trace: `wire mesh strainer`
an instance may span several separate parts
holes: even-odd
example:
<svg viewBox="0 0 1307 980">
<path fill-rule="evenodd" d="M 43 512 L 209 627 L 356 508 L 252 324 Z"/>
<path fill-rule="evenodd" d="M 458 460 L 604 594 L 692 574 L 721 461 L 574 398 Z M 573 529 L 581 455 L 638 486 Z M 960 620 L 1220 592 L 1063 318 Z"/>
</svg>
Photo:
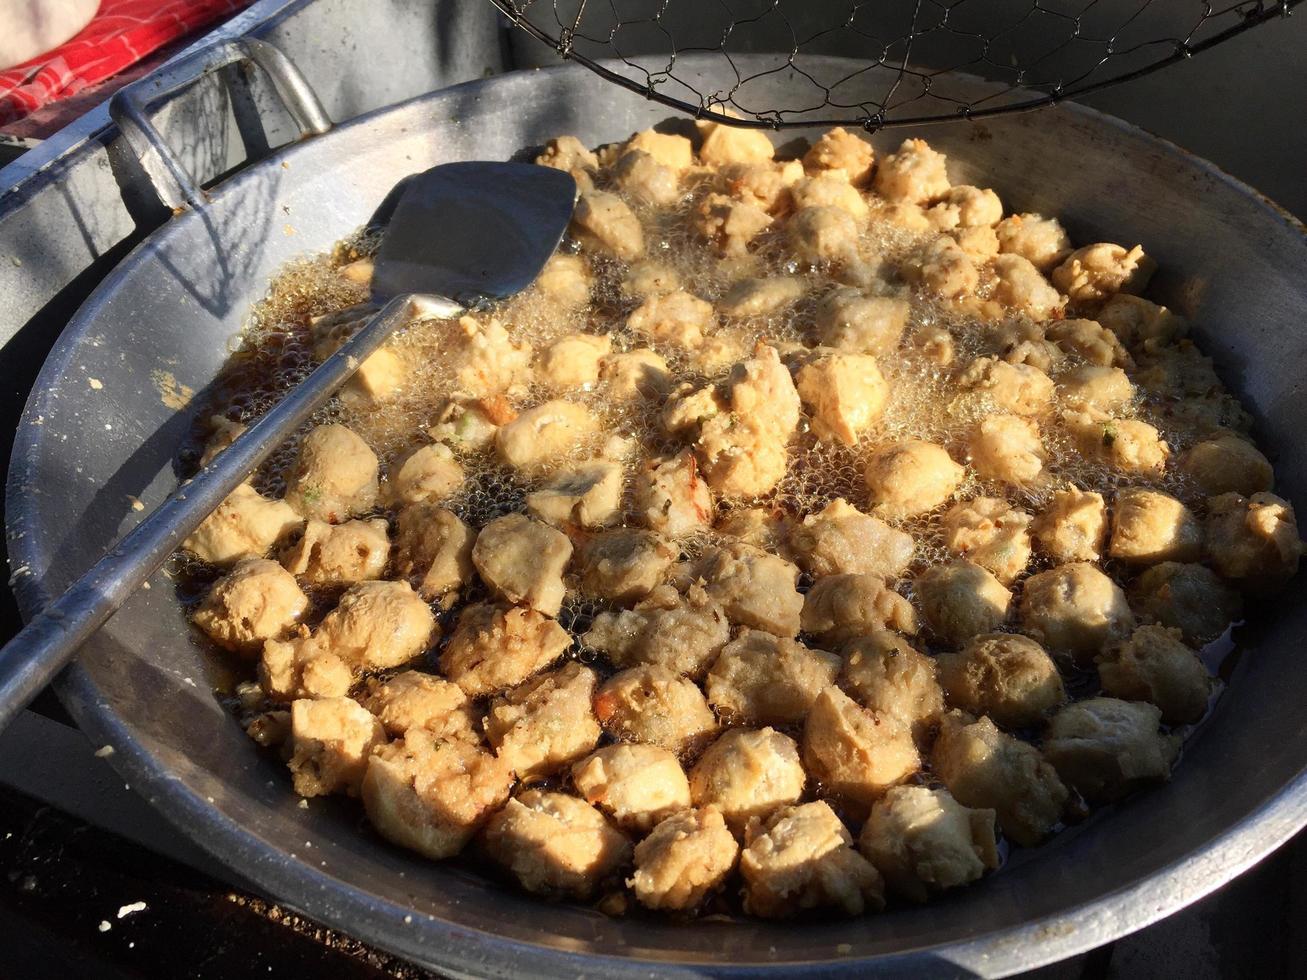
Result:
<svg viewBox="0 0 1307 980">
<path fill-rule="evenodd" d="M 1303 0 L 1252 0 L 1219 6 L 1205 0 L 490 0 L 518 27 L 611 81 L 651 99 L 704 118 L 756 127 L 859 125 L 869 130 L 1038 108 L 1139 76 L 1192 56 L 1257 25 L 1288 14 Z M 786 105 L 762 104 L 752 90 L 755 79 L 784 72 L 793 80 Z M 677 61 L 687 53 L 715 53 L 720 59 L 712 73 L 690 75 Z M 973 87 L 964 96 L 950 80 L 961 72 L 990 80 L 989 94 L 976 100 Z M 734 55 L 772 51 L 776 57 L 761 70 L 743 71 Z M 841 55 L 860 63 L 854 70 L 836 69 L 818 55 Z"/>
</svg>

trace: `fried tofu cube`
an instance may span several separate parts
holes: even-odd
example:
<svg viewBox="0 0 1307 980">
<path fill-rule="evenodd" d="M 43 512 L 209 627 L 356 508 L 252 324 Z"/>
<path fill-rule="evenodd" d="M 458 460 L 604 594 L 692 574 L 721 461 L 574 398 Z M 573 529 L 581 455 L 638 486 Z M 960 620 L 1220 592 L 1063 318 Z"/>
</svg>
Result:
<svg viewBox="0 0 1307 980">
<path fill-rule="evenodd" d="M 803 164 L 808 173 L 822 173 L 839 174 L 841 178 L 856 186 L 864 186 L 869 182 L 873 166 L 874 153 L 870 143 L 861 137 L 841 127 L 834 127 L 822 135 L 812 146 L 803 158 Z"/>
<path fill-rule="evenodd" d="M 692 800 L 695 806 L 714 806 L 720 810 L 732 831 L 740 835 L 752 818 L 765 818 L 779 808 L 797 802 L 802 797 L 807 780 L 796 745 L 791 738 L 770 728 L 755 730 L 729 729 L 707 749 L 689 773 Z"/>
<path fill-rule="evenodd" d="M 890 889 L 914 901 L 925 902 L 932 894 L 974 882 L 1000 865 L 995 832 L 995 812 L 991 809 L 975 809 L 962 806 L 944 789 L 931 789 L 921 786 L 896 786 L 874 805 L 859 837 L 859 849 L 884 877 Z"/>
<path fill-rule="evenodd" d="M 1096 243 L 1076 249 L 1049 274 L 1058 289 L 1077 302 L 1102 302 L 1121 292 L 1135 294 L 1143 292 L 1158 265 L 1145 254 L 1142 247 L 1137 245 L 1129 249 L 1113 243 Z"/>
<path fill-rule="evenodd" d="M 477 534 L 451 511 L 434 503 L 415 503 L 401 510 L 396 522 L 396 574 L 414 584 L 421 598 L 431 601 L 461 589 L 471 581 L 474 571 L 472 556 Z"/>
<path fill-rule="evenodd" d="M 401 738 L 411 729 L 422 729 L 441 736 L 477 741 L 471 702 L 455 683 L 417 670 L 406 670 L 386 680 L 368 678 L 366 694 L 360 702 L 380 720 L 388 735 L 394 738 Z"/>
<path fill-rule="evenodd" d="M 1101 494 L 1072 487 L 1054 493 L 1047 507 L 1035 520 L 1032 526 L 1032 532 L 1040 550 L 1056 562 L 1097 561 L 1103 553 L 1108 525 L 1106 505 Z"/>
<path fill-rule="evenodd" d="M 648 348 L 641 347 L 627 352 L 606 355 L 600 362 L 600 378 L 606 385 L 607 394 L 616 401 L 655 400 L 664 395 L 670 386 L 668 363 L 661 355 Z"/>
<path fill-rule="evenodd" d="M 1057 220 L 1030 213 L 1010 215 L 998 223 L 996 228 L 1000 250 L 1004 253 L 1019 255 L 1029 261 L 1039 270 L 1046 272 L 1061 262 L 1071 252 L 1071 242 L 1066 232 Z"/>
<path fill-rule="evenodd" d="M 953 495 L 965 475 L 965 469 L 954 461 L 942 447 L 922 440 L 907 440 L 875 456 L 865 470 L 865 480 L 873 502 L 872 510 L 878 516 L 889 519 L 909 517 L 928 512 L 943 504 Z"/>
<path fill-rule="evenodd" d="M 507 764 L 471 741 L 440 736 L 425 729 L 410 729 L 403 738 L 376 751 L 368 762 L 361 795 L 368 818 L 384 837 L 436 861 L 459 853 L 491 815 L 507 800 L 513 776 Z"/>
<path fill-rule="evenodd" d="M 1035 641 L 1017 634 L 990 633 L 974 637 L 958 652 L 944 652 L 937 659 L 940 683 L 951 706 L 978 715 L 987 715 L 1000 725 L 1011 728 L 1031 727 L 1043 722 L 1048 714 L 1067 700 L 1066 692 L 1059 671 L 1048 653 Z"/>
<path fill-rule="evenodd" d="M 880 576 L 865 574 L 825 575 L 816 581 L 804 599 L 800 620 L 801 630 L 825 644 L 835 647 L 878 629 L 890 629 L 914 635 L 918 628 L 916 612 L 910 602 L 887 585 Z"/>
<path fill-rule="evenodd" d="M 637 601 L 647 595 L 664 580 L 678 553 L 667 540 L 654 532 L 628 528 L 618 528 L 598 533 L 583 543 L 579 551 L 578 573 L 582 591 L 586 594 L 621 603 Z"/>
<path fill-rule="evenodd" d="M 1242 600 L 1239 592 L 1226 583 L 1213 571 L 1205 566 L 1192 563 L 1164 562 L 1146 569 L 1132 584 L 1129 593 L 1130 604 L 1145 621 L 1152 620 L 1163 626 L 1180 630 L 1185 642 L 1195 647 L 1199 647 L 1221 636 L 1231 624 L 1242 616 Z"/>
<path fill-rule="evenodd" d="M 586 306 L 590 300 L 591 276 L 584 257 L 560 252 L 550 257 L 535 282 L 535 287 L 554 303 L 567 310 L 574 310 Z"/>
<path fill-rule="evenodd" d="M 835 353 L 824 354 L 804 365 L 797 374 L 797 389 L 811 416 L 813 431 L 819 438 L 838 441 L 849 446 L 856 445 L 861 436 L 872 429 L 883 413 L 889 398 L 890 389 L 879 369 L 876 359 L 868 354 Z"/>
<path fill-rule="evenodd" d="M 489 856 L 513 874 L 527 891 L 582 900 L 592 896 L 602 881 L 618 873 L 631 859 L 631 844 L 628 838 L 610 824 L 598 810 L 582 800 L 561 793 L 526 789 L 489 820 L 481 839 Z"/>
<path fill-rule="evenodd" d="M 814 264 L 828 261 L 849 262 L 857 258 L 858 228 L 855 219 L 843 209 L 829 206 L 814 206 L 797 210 L 784 226 L 791 250 L 800 261 Z"/>
<path fill-rule="evenodd" d="M 1124 700 L 1148 702 L 1158 707 L 1166 725 L 1196 724 L 1207 711 L 1213 682 L 1197 652 L 1182 642 L 1180 630 L 1154 625 L 1146 625 L 1137 629 L 1127 641 L 1107 652 L 1098 662 L 1098 671 L 1105 693 Z"/>
<path fill-rule="evenodd" d="M 555 621 L 532 609 L 479 604 L 465 607 L 459 615 L 453 634 L 441 655 L 441 670 L 467 694 L 474 697 L 497 692 L 518 684 L 557 660 L 571 645 L 571 636 Z"/>
<path fill-rule="evenodd" d="M 1233 435 L 1223 435 L 1196 443 L 1180 457 L 1178 464 L 1180 471 L 1194 481 L 1206 495 L 1211 496 L 1232 492 L 1248 495 L 1271 490 L 1274 484 L 1273 468 L 1268 460 L 1251 442 Z"/>
<path fill-rule="evenodd" d="M 301 539 L 283 552 L 281 562 L 289 572 L 314 585 L 343 585 L 381 578 L 388 564 L 391 546 L 385 518 L 367 520 L 352 520 L 335 526 L 316 520 L 308 520 Z"/>
<path fill-rule="evenodd" d="M 572 555 L 572 545 L 566 536 L 552 527 L 521 514 L 511 514 L 492 521 L 481 530 L 472 551 L 472 561 L 481 577 L 493 592 L 511 603 L 523 604 L 550 617 L 558 614 L 566 591 L 562 576 Z"/>
<path fill-rule="evenodd" d="M 705 686 L 708 701 L 727 724 L 793 724 L 802 721 L 820 692 L 833 683 L 841 664 L 839 656 L 758 630 L 744 629 L 739 637 L 724 647 L 709 671 Z"/>
<path fill-rule="evenodd" d="M 791 638 L 798 634 L 804 599 L 795 589 L 800 571 L 790 562 L 747 545 L 732 543 L 707 553 L 698 565 L 698 573 L 710 598 L 720 604 L 732 623 Z"/>
<path fill-rule="evenodd" d="M 1073 703 L 1063 708 L 1050 722 L 1043 752 L 1065 782 L 1093 802 L 1110 802 L 1121 798 L 1140 786 L 1166 780 L 1179 749 L 1179 737 L 1158 732 L 1162 711 L 1151 704 L 1099 697 Z"/>
<path fill-rule="evenodd" d="M 676 756 L 668 750 L 654 746 L 637 744 L 618 744 L 602 747 L 573 765 L 571 772 L 573 783 L 583 798 L 610 816 L 619 827 L 631 832 L 646 833 L 663 819 L 690 807 L 690 792 L 687 778 Z"/>
<path fill-rule="evenodd" d="M 801 748 L 805 768 L 819 783 L 823 793 L 840 801 L 854 814 L 865 815 L 874 801 L 890 787 L 906 781 L 922 767 L 910 727 L 892 715 L 874 713 L 865 709 L 834 685 L 824 689 L 814 702 L 804 724 Z"/>
<path fill-rule="evenodd" d="M 989 718 L 973 719 L 956 711 L 945 717 L 931 754 L 932 769 L 962 806 L 994 810 L 1005 834 L 1020 845 L 1033 846 L 1048 836 L 1062 817 L 1069 795 L 1057 772 L 1034 747 L 998 730 Z"/>
<path fill-rule="evenodd" d="M 943 197 L 951 187 L 947 172 L 947 156 L 932 149 L 923 139 L 906 139 L 895 152 L 883 158 L 876 171 L 874 185 L 876 192 L 889 200 L 926 204 Z"/>
<path fill-rule="evenodd" d="M 861 512 L 842 498 L 837 498 L 819 512 L 808 516 L 790 532 L 789 541 L 800 565 L 815 577 L 845 574 L 875 575 L 887 581 L 897 578 L 911 563 L 915 550 L 915 543 L 911 535 L 892 528 L 880 519 Z"/>
<path fill-rule="evenodd" d="M 527 495 L 527 511 L 537 519 L 565 530 L 569 528 L 599 528 L 616 522 L 620 519 L 623 484 L 623 468 L 616 463 L 601 461 L 583 465 L 575 469 L 559 472 L 540 489 Z"/>
<path fill-rule="evenodd" d="M 619 740 L 654 745 L 668 750 L 679 757 L 694 750 L 718 730 L 717 719 L 699 688 L 693 681 L 660 664 L 644 664 L 618 672 L 604 682 L 595 693 L 593 704 L 595 715 L 606 732 Z"/>
<path fill-rule="evenodd" d="M 521 779 L 531 778 L 556 772 L 590 752 L 600 740 L 601 731 L 591 705 L 598 678 L 594 671 L 574 661 L 527 680 L 493 700 L 484 721 L 488 741 Z"/>
<path fill-rule="evenodd" d="M 724 609 L 699 586 L 691 586 L 683 595 L 668 583 L 657 587 L 631 610 L 604 612 L 596 616 L 591 628 L 582 638 L 584 644 L 603 653 L 618 667 L 629 667 L 641 664 L 658 664 L 676 672 L 700 678 L 730 637 L 730 626 Z"/>
<path fill-rule="evenodd" d="M 944 710 L 944 696 L 936 676 L 936 660 L 916 650 L 904 637 L 885 629 L 875 629 L 845 644 L 843 649 L 844 659 L 838 683 L 859 705 L 877 715 L 888 715 L 910 729 L 918 742 L 924 743 Z"/>
<path fill-rule="evenodd" d="M 557 398 L 527 410 L 497 430 L 495 440 L 498 457 L 509 467 L 527 476 L 543 474 L 592 440 L 599 434 L 599 423 L 585 406 Z"/>
<path fill-rule="evenodd" d="M 714 310 L 710 303 L 682 290 L 651 295 L 629 315 L 626 327 L 635 334 L 664 347 L 693 349 L 700 347 L 714 320 Z"/>
<path fill-rule="evenodd" d="M 877 355 L 889 354 L 896 350 L 905 330 L 910 310 L 910 304 L 904 299 L 868 295 L 860 289 L 842 286 L 828 294 L 818 306 L 815 315 L 815 324 L 821 345 L 850 353 Z"/>
<path fill-rule="evenodd" d="M 987 416 L 977 424 L 970 437 L 968 447 L 972 466 L 981 478 L 1016 486 L 1029 485 L 1042 475 L 1046 455 L 1037 423 L 1021 416 L 1000 414 Z"/>
<path fill-rule="evenodd" d="M 246 656 L 257 656 L 265 640 L 283 637 L 308 610 L 309 601 L 292 575 L 275 562 L 264 559 L 245 559 L 214 584 L 192 618 L 196 624 L 219 646 Z"/>
<path fill-rule="evenodd" d="M 1128 636 L 1136 623 L 1123 591 L 1106 575 L 1090 563 L 1072 562 L 1035 575 L 1026 581 L 1020 608 L 1022 630 L 1050 650 L 1071 653 L 1080 663 L 1088 663 L 1107 646 Z"/>
<path fill-rule="evenodd" d="M 248 484 L 241 484 L 183 541 L 182 548 L 194 554 L 200 559 L 221 567 L 229 567 L 245 559 L 263 558 L 273 546 L 284 540 L 305 522 L 295 509 L 284 501 L 264 498 Z"/>
<path fill-rule="evenodd" d="M 967 559 L 988 570 L 1004 585 L 1009 585 L 1024 572 L 1031 558 L 1032 548 L 1028 529 L 1032 520 L 1031 516 L 998 497 L 979 497 L 955 504 L 943 515 L 944 544 L 953 555 Z"/>
<path fill-rule="evenodd" d="M 714 508 L 712 492 L 700 474 L 698 464 L 692 452 L 685 451 L 673 457 L 649 460 L 637 478 L 636 495 L 637 513 L 645 526 L 674 538 L 711 525 Z"/>
<path fill-rule="evenodd" d="M 641 905 L 653 910 L 691 911 L 702 905 L 707 896 L 724 886 L 739 854 L 739 846 L 718 809 L 710 806 L 697 809 L 686 809 L 663 820 L 634 849 L 635 872 L 628 882 Z"/>
<path fill-rule="evenodd" d="M 994 631 L 1008 619 L 1012 605 L 1012 594 L 993 574 L 971 561 L 960 559 L 930 567 L 917 577 L 914 586 L 924 619 L 934 634 L 951 645 L 959 646 L 975 635 Z"/>
<path fill-rule="evenodd" d="M 357 673 L 396 667 L 415 659 L 439 632 L 432 611 L 405 582 L 368 581 L 350 587 L 313 633 L 285 641 L 265 640 L 260 663 L 260 681 L 268 695 L 281 700 L 309 697 L 328 697 L 346 694 Z"/>
<path fill-rule="evenodd" d="M 342 424 L 329 424 L 316 427 L 304 438 L 288 483 L 285 501 L 306 517 L 336 523 L 368 512 L 376 505 L 379 489 L 378 483 L 379 463 L 375 454 L 363 439 Z"/>
<path fill-rule="evenodd" d="M 594 190 L 582 193 L 577 201 L 572 220 L 572 234 L 589 247 L 627 261 L 640 258 L 645 252 L 644 234 L 639 220 L 624 201 L 615 194 Z"/>
<path fill-rule="evenodd" d="M 1180 500 L 1166 494 L 1141 488 L 1129 488 L 1119 492 L 1115 499 L 1108 553 L 1111 557 L 1133 563 L 1153 563 L 1163 561 L 1193 562 L 1201 558 L 1203 549 L 1203 531 L 1198 519 Z"/>
<path fill-rule="evenodd" d="M 1269 493 L 1255 493 L 1248 499 L 1236 493 L 1227 493 L 1209 500 L 1205 529 L 1207 557 L 1219 574 L 1248 590 L 1271 595 L 1296 573 L 1304 547 L 1298 531 L 1294 509 L 1288 501 Z"/>
<path fill-rule="evenodd" d="M 703 138 L 698 154 L 700 162 L 707 166 L 722 167 L 734 164 L 747 164 L 764 163 L 772 160 L 775 152 L 774 146 L 766 133 L 758 129 L 740 128 L 704 120 L 698 124 Z"/>
<path fill-rule="evenodd" d="M 852 847 L 852 837 L 829 805 L 822 801 L 783 808 L 764 822 L 751 827 L 740 860 L 740 870 L 745 883 L 745 911 L 766 918 L 791 917 L 806 909 L 822 909 L 848 916 L 860 915 L 868 909 L 878 911 L 884 907 L 884 883 L 877 869 Z"/>
<path fill-rule="evenodd" d="M 753 204 L 718 193 L 711 193 L 700 202 L 695 218 L 695 227 L 702 238 L 715 246 L 719 253 L 725 256 L 737 256 L 746 254 L 750 242 L 771 226 L 774 219 L 767 211 Z"/>
<path fill-rule="evenodd" d="M 375 748 L 385 744 L 386 738 L 381 723 L 369 712 L 350 698 L 297 699 L 291 704 L 290 757 L 288 764 L 292 774 L 295 790 L 303 798 L 339 792 L 358 795 L 370 755 Z"/>
</svg>

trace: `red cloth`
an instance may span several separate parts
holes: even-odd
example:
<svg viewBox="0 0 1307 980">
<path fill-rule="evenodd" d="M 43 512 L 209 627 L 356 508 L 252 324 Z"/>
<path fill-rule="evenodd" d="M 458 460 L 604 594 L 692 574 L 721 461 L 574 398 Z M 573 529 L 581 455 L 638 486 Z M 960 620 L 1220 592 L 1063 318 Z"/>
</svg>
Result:
<svg viewBox="0 0 1307 980">
<path fill-rule="evenodd" d="M 16 67 L 0 72 L 0 125 L 11 123 L 47 104 L 75 94 L 118 73 L 167 44 L 247 6 L 252 0 L 103 0 L 97 15 L 84 29 L 60 47 Z"/>
</svg>

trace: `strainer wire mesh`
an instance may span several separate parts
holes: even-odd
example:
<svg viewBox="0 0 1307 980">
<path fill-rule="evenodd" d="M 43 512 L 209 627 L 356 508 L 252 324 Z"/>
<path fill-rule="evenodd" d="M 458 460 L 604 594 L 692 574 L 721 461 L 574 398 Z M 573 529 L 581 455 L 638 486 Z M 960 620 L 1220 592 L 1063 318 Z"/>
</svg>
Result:
<svg viewBox="0 0 1307 980">
<path fill-rule="evenodd" d="M 1142 76 L 1191 57 L 1270 20 L 1286 17 L 1302 0 L 1246 0 L 1219 7 L 1206 0 L 720 0 L 490 0 L 515 26 L 616 85 L 694 116 L 738 126 L 776 129 L 795 126 L 858 125 L 868 130 L 1032 110 Z M 776 72 L 790 72 L 795 103 L 787 106 L 754 105 L 748 83 Z M 720 55 L 714 74 L 694 78 L 678 64 L 690 52 Z M 951 93 L 949 77 L 967 72 L 990 80 L 989 95 Z M 734 54 L 781 49 L 767 69 L 746 73 Z M 820 54 L 851 54 L 862 66 L 832 78 Z"/>
</svg>

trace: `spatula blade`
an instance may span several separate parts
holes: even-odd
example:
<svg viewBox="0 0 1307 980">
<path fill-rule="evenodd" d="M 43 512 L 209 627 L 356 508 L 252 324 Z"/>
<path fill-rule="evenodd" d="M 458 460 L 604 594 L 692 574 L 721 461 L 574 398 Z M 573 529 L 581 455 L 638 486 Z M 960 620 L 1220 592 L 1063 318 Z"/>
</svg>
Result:
<svg viewBox="0 0 1307 980">
<path fill-rule="evenodd" d="M 384 230 L 375 261 L 372 288 L 374 301 L 383 302 L 400 294 L 423 293 L 442 296 L 473 308 L 514 295 L 532 283 L 558 244 L 571 219 L 577 188 L 571 175 L 546 167 L 522 163 L 461 162 L 439 165 L 409 179 Z"/>
</svg>

